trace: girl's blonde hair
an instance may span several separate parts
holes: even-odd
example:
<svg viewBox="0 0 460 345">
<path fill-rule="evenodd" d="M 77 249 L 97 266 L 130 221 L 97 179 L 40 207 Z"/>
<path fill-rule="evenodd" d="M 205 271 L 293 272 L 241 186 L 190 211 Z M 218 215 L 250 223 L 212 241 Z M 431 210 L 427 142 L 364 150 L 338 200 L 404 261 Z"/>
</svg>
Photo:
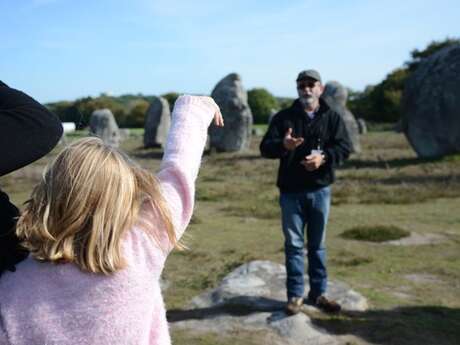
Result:
<svg viewBox="0 0 460 345">
<path fill-rule="evenodd" d="M 98 273 L 108 274 L 123 268 L 125 264 L 122 254 L 122 240 L 124 233 L 136 223 L 143 202 L 149 202 L 165 229 L 170 246 L 178 246 L 169 210 L 162 195 L 157 181 L 154 175 L 140 168 L 118 150 L 103 143 L 101 139 L 92 137 L 79 140 L 65 148 L 45 171 L 43 180 L 36 186 L 17 225 L 17 234 L 22 240 L 22 244 L 37 260 L 56 262 L 73 262 L 83 270 Z M 160 244 L 159 237 L 154 235 L 156 242 Z"/>
</svg>

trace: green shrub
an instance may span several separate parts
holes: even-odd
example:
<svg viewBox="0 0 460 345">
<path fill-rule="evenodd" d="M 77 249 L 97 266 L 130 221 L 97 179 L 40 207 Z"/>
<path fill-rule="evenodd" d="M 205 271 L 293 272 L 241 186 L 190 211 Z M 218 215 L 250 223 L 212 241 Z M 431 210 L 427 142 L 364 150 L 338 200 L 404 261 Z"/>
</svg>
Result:
<svg viewBox="0 0 460 345">
<path fill-rule="evenodd" d="M 450 45 L 460 44 L 460 39 L 454 39 L 448 38 L 442 41 L 433 41 L 424 49 L 420 51 L 416 49 L 411 52 L 411 59 L 404 64 L 401 68 L 398 68 L 388 74 L 384 80 L 377 85 L 369 86 L 362 92 L 357 92 L 351 91 L 348 105 L 350 109 L 356 117 L 360 117 L 370 121 L 381 122 L 397 122 L 402 116 L 401 101 L 405 83 L 408 78 L 417 68 L 421 61 L 442 49 Z"/>
<path fill-rule="evenodd" d="M 377 242 L 382 242 L 401 239 L 410 235 L 408 231 L 395 226 L 375 225 L 377 226 L 358 226 L 345 231 L 341 235 L 342 238 L 364 241 Z"/>
<path fill-rule="evenodd" d="M 255 88 L 248 91 L 248 102 L 251 109 L 253 115 L 254 123 L 265 124 L 268 122 L 269 118 L 273 111 L 278 111 L 279 107 L 278 103 L 275 97 L 264 88 Z"/>
</svg>

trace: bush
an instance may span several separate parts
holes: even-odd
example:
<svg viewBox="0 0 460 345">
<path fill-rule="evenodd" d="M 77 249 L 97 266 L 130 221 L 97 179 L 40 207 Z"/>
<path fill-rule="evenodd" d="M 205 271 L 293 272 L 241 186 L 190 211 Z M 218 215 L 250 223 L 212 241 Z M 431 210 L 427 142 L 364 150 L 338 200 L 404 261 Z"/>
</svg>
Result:
<svg viewBox="0 0 460 345">
<path fill-rule="evenodd" d="M 126 118 L 124 124 L 125 127 L 137 128 L 141 128 L 144 127 L 146 113 L 149 107 L 149 103 L 147 101 L 143 100 L 138 100 L 132 108 L 129 114 Z"/>
<path fill-rule="evenodd" d="M 411 234 L 407 231 L 398 227 L 394 226 L 376 225 L 378 226 L 358 226 L 345 231 L 341 235 L 342 238 L 364 241 L 377 242 L 382 242 L 401 239 L 410 235 Z"/>
<path fill-rule="evenodd" d="M 349 107 L 355 116 L 364 118 L 369 121 L 380 122 L 397 122 L 401 116 L 401 100 L 405 82 L 409 74 L 408 68 L 399 68 L 388 74 L 384 81 L 374 87 L 367 87 L 363 93 L 351 93 L 350 98 Z"/>
<path fill-rule="evenodd" d="M 253 115 L 254 123 L 259 124 L 264 124 L 268 123 L 269 118 L 273 111 L 278 111 L 279 107 L 278 103 L 275 97 L 264 88 L 255 88 L 248 91 L 248 102 L 251 109 Z"/>
<path fill-rule="evenodd" d="M 172 112 L 175 102 L 179 96 L 179 93 L 174 92 L 170 92 L 162 95 L 160 96 L 164 98 L 168 101 L 169 104 L 170 110 Z"/>
<path fill-rule="evenodd" d="M 362 92 L 351 92 L 348 106 L 355 116 L 363 118 L 370 121 L 381 122 L 398 122 L 402 116 L 401 101 L 405 83 L 410 74 L 414 72 L 422 60 L 444 48 L 451 45 L 460 44 L 460 39 L 454 39 L 448 38 L 443 41 L 433 41 L 424 49 L 420 51 L 416 49 L 411 52 L 411 60 L 407 61 L 404 66 L 395 70 L 388 74 L 382 82 L 374 86 L 369 86 Z"/>
</svg>

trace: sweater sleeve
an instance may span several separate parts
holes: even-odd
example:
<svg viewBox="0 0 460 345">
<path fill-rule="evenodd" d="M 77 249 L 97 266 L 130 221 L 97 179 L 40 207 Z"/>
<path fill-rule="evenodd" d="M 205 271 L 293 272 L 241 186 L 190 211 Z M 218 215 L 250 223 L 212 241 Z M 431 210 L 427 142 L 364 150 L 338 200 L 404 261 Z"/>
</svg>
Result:
<svg viewBox="0 0 460 345">
<path fill-rule="evenodd" d="M 207 129 L 218 107 L 210 98 L 206 98 L 186 95 L 181 97 L 176 101 L 172 116 L 172 122 L 166 143 L 164 156 L 157 176 L 159 180 L 163 194 L 170 209 L 177 239 L 181 237 L 191 218 L 194 204 L 195 182 L 197 177 L 202 155 L 207 137 Z"/>
<path fill-rule="evenodd" d="M 0 177 L 22 167 L 40 158 L 49 152 L 57 143 L 62 135 L 62 126 L 58 118 L 50 112 L 42 105 L 29 96 L 22 92 L 11 88 L 0 81 Z"/>
</svg>

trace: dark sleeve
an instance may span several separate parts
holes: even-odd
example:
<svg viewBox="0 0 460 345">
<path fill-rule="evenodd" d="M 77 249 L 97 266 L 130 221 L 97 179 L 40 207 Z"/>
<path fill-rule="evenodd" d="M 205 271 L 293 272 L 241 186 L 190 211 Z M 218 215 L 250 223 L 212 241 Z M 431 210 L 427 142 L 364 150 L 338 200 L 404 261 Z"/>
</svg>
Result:
<svg viewBox="0 0 460 345">
<path fill-rule="evenodd" d="M 28 255 L 27 251 L 19 246 L 19 242 L 20 242 L 15 233 L 15 227 L 17 219 L 19 215 L 19 211 L 9 200 L 8 196 L 0 190 L 0 277 L 5 270 L 15 271 L 14 265 L 24 259 Z"/>
<path fill-rule="evenodd" d="M 22 92 L 8 87 L 7 85 L 0 81 L 0 176 L 20 168 L 40 158 L 49 152 L 57 143 L 61 137 L 63 129 L 59 119 L 42 105 L 29 96 Z"/>
<path fill-rule="evenodd" d="M 282 133 L 282 128 L 280 120 L 278 115 L 275 115 L 271 122 L 267 131 L 262 140 L 259 148 L 260 148 L 261 157 L 274 159 L 283 157 L 287 152 L 283 145 L 284 133 Z"/>
<path fill-rule="evenodd" d="M 330 164 L 334 167 L 340 166 L 349 156 L 351 152 L 351 142 L 344 122 L 340 115 L 336 114 L 334 117 L 334 121 L 332 121 L 331 130 L 331 135 L 324 149 L 326 157 L 326 164 Z"/>
</svg>

